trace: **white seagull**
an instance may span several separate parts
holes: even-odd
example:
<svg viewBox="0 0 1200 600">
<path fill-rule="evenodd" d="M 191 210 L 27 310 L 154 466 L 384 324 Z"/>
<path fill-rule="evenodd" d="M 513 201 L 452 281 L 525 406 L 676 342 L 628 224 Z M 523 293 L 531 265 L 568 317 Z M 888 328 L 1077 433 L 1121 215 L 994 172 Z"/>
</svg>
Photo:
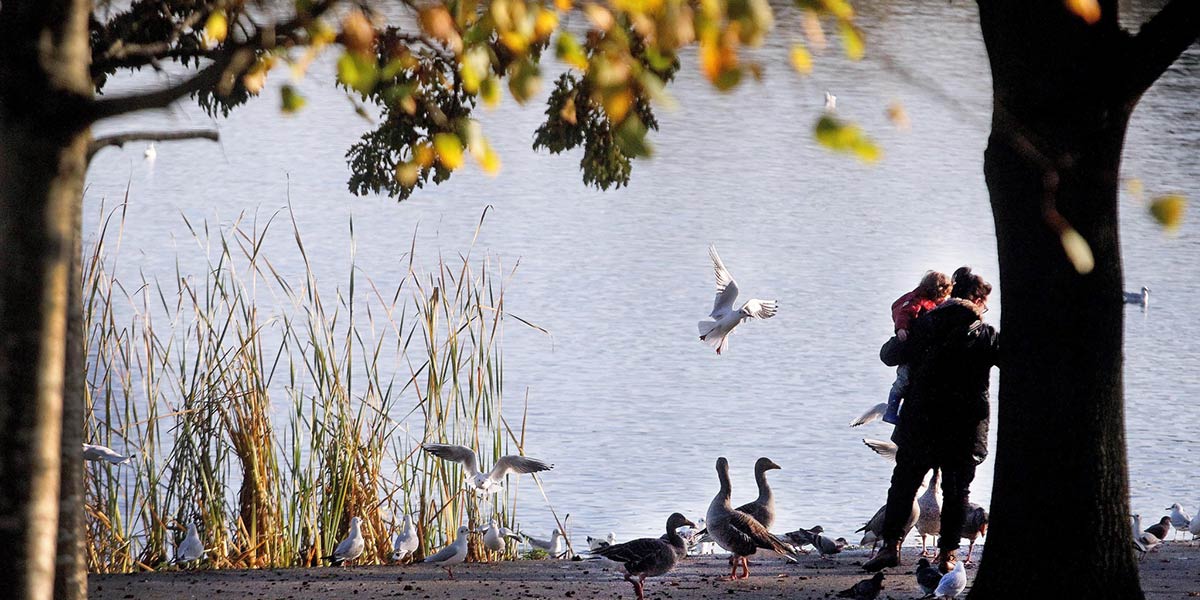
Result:
<svg viewBox="0 0 1200 600">
<path fill-rule="evenodd" d="M 887 408 L 887 403 L 879 403 L 869 409 L 861 416 L 850 423 L 850 427 L 855 427 L 870 423 L 877 420 L 881 419 Z"/>
<path fill-rule="evenodd" d="M 595 550 L 615 544 L 616 537 L 614 532 L 610 532 L 606 538 L 602 538 L 587 536 L 586 540 L 590 550 Z"/>
<path fill-rule="evenodd" d="M 468 545 L 467 547 L 469 530 L 467 526 L 460 526 L 457 531 L 457 536 L 454 542 L 432 555 L 425 558 L 424 562 L 438 566 L 446 570 L 450 579 L 454 579 L 452 569 L 453 565 L 459 564 L 464 562 L 467 555 Z"/>
<path fill-rule="evenodd" d="M 504 551 L 506 547 L 506 539 L 509 538 L 519 539 L 519 536 L 506 527 L 498 527 L 494 519 L 489 522 L 489 526 L 481 531 L 484 533 L 484 546 L 489 550 L 496 552 Z"/>
<path fill-rule="evenodd" d="M 1200 514 L 1195 518 L 1191 519 L 1189 527 L 1189 531 L 1193 537 L 1200 536 Z"/>
<path fill-rule="evenodd" d="M 1140 292 L 1123 292 L 1124 303 L 1142 306 L 1144 308 L 1148 306 L 1149 302 L 1149 295 L 1151 291 L 1148 287 L 1142 286 Z"/>
<path fill-rule="evenodd" d="M 1168 509 L 1171 511 L 1170 516 L 1171 522 L 1176 531 L 1176 536 L 1183 531 L 1189 531 L 1192 519 L 1183 509 L 1179 503 L 1173 503 Z"/>
<path fill-rule="evenodd" d="M 553 465 L 534 458 L 516 455 L 507 455 L 500 458 L 487 474 L 479 471 L 477 458 L 475 452 L 465 446 L 445 444 L 426 443 L 422 445 L 422 449 L 440 458 L 463 464 L 469 478 L 468 482 L 478 493 L 497 493 L 502 486 L 504 478 L 508 473 L 529 474 L 553 469 Z"/>
<path fill-rule="evenodd" d="M 824 111 L 831 114 L 836 111 L 836 107 L 837 97 L 828 91 L 825 91 L 824 95 L 825 95 Z"/>
<path fill-rule="evenodd" d="M 152 162 L 156 160 L 157 153 L 155 145 L 152 141 L 144 151 L 144 156 L 146 160 Z"/>
<path fill-rule="evenodd" d="M 711 315 L 712 321 L 700 321 L 698 324 L 700 340 L 715 348 L 718 355 L 728 348 L 728 337 L 737 326 L 744 321 L 752 318 L 767 319 L 773 317 L 777 311 L 777 302 L 773 300 L 768 301 L 752 298 L 735 310 L 734 305 L 739 293 L 739 289 L 734 279 L 721 260 L 714 246 L 709 245 L 709 254 L 713 264 L 717 285 L 717 290 Z"/>
<path fill-rule="evenodd" d="M 337 566 L 347 561 L 351 561 L 356 559 L 362 554 L 365 547 L 365 541 L 362 535 L 360 527 L 361 520 L 358 516 L 351 518 L 350 525 L 350 530 L 347 538 L 341 541 L 337 546 L 332 554 L 321 558 L 326 560 L 330 560 L 333 566 Z"/>
<path fill-rule="evenodd" d="M 943 576 L 934 592 L 934 596 L 940 599 L 944 598 L 953 599 L 958 597 L 965 589 L 967 582 L 964 564 L 962 561 L 955 561 L 955 567 Z"/>
<path fill-rule="evenodd" d="M 554 558 L 559 558 L 567 553 L 567 547 L 565 537 L 560 530 L 555 529 L 549 541 L 533 537 L 526 534 L 521 534 L 533 548 L 544 550 Z"/>
<path fill-rule="evenodd" d="M 201 541 L 195 523 L 189 523 L 187 527 L 187 531 L 183 540 L 176 546 L 174 562 L 176 564 L 193 562 L 202 559 L 205 552 L 203 543 Z"/>
<path fill-rule="evenodd" d="M 404 515 L 402 528 L 400 533 L 395 536 L 393 545 L 394 551 L 391 557 L 393 561 L 400 561 L 404 560 L 413 554 L 419 546 L 419 539 L 411 515 Z"/>
<path fill-rule="evenodd" d="M 877 454 L 891 462 L 895 462 L 898 449 L 897 445 L 893 442 L 866 438 L 861 439 L 865 445 Z"/>
<path fill-rule="evenodd" d="M 88 461 L 106 461 L 115 465 L 120 465 L 129 463 L 132 459 L 134 455 L 125 456 L 120 454 L 108 447 L 101 445 L 88 444 L 84 443 L 82 447 L 83 458 Z"/>
</svg>

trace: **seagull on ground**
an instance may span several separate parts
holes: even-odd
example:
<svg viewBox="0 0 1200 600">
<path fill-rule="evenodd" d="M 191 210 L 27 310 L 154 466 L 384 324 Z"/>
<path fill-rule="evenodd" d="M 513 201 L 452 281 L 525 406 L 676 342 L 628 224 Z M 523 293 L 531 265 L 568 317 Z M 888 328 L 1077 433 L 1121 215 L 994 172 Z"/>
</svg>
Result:
<svg viewBox="0 0 1200 600">
<path fill-rule="evenodd" d="M 554 529 L 550 541 L 533 537 L 526 534 L 521 534 L 532 547 L 536 549 L 544 550 L 554 558 L 559 558 L 566 554 L 567 550 L 565 535 L 558 529 Z"/>
<path fill-rule="evenodd" d="M 877 510 L 871 519 L 854 533 L 865 532 L 864 536 L 860 544 L 864 546 L 870 543 L 872 548 L 870 556 L 874 557 L 876 544 L 882 541 L 884 516 L 887 509 L 886 504 Z M 904 526 L 901 541 L 905 538 L 915 525 L 920 515 L 920 507 L 915 496 L 914 498 L 910 515 Z"/>
<path fill-rule="evenodd" d="M 715 246 L 709 245 L 709 254 L 712 261 L 716 277 L 717 291 L 710 317 L 715 320 L 707 321 L 700 321 L 698 325 L 700 340 L 715 348 L 718 355 L 728 348 L 728 337 L 739 324 L 746 320 L 754 318 L 769 319 L 777 314 L 777 303 L 774 299 L 769 301 L 752 298 L 735 310 L 734 305 L 739 293 L 739 288 L 717 253 Z"/>
<path fill-rule="evenodd" d="M 205 553 L 204 546 L 199 536 L 196 523 L 189 523 L 186 530 L 186 534 L 184 538 L 176 547 L 174 561 L 175 564 L 188 563 L 202 559 Z"/>
<path fill-rule="evenodd" d="M 1144 559 L 1146 554 L 1151 551 L 1155 550 L 1162 540 L 1158 537 L 1146 531 L 1141 531 L 1141 518 L 1139 514 L 1134 514 L 1131 516 L 1133 532 L 1132 531 L 1135 550 L 1141 553 L 1140 559 Z"/>
<path fill-rule="evenodd" d="M 498 527 L 496 522 L 493 518 L 489 523 L 488 527 L 480 531 L 484 533 L 484 546 L 489 550 L 495 552 L 503 552 L 506 548 L 506 539 L 520 539 L 520 537 L 511 530 L 506 527 Z"/>
<path fill-rule="evenodd" d="M 1144 308 L 1148 306 L 1149 300 L 1150 289 L 1143 285 L 1140 292 L 1123 292 L 1124 303 L 1142 306 Z"/>
<path fill-rule="evenodd" d="M 964 563 L 956 560 L 954 568 L 943 576 L 934 591 L 934 597 L 941 599 L 956 599 L 966 588 L 967 580 Z"/>
<path fill-rule="evenodd" d="M 666 523 L 666 540 L 659 538 L 638 538 L 625 543 L 608 545 L 595 549 L 594 553 L 609 560 L 623 564 L 625 572 L 625 580 L 633 585 L 638 600 L 644 600 L 644 580 L 648 577 L 660 576 L 672 570 L 682 556 L 686 554 L 686 544 L 678 531 L 679 527 L 689 526 L 694 528 L 695 524 L 679 513 L 672 513 Z"/>
<path fill-rule="evenodd" d="M 884 574 L 879 572 L 869 579 L 863 579 L 850 588 L 839 592 L 836 597 L 845 598 L 850 598 L 854 600 L 875 600 L 879 595 L 883 587 Z"/>
<path fill-rule="evenodd" d="M 350 519 L 350 530 L 346 538 L 339 542 L 333 553 L 321 558 L 325 560 L 330 560 L 332 566 L 338 566 L 348 561 L 352 561 L 358 558 L 363 552 L 365 548 L 365 541 L 360 529 L 361 518 L 356 516 Z"/>
<path fill-rule="evenodd" d="M 587 536 L 586 539 L 590 550 L 596 550 L 614 544 L 616 537 L 614 532 L 610 532 L 605 538 Z"/>
<path fill-rule="evenodd" d="M 393 545 L 394 551 L 391 557 L 393 561 L 402 561 L 409 557 L 416 551 L 419 546 L 419 539 L 411 515 L 405 514 L 403 518 L 403 522 L 401 532 L 395 536 Z"/>
<path fill-rule="evenodd" d="M 464 562 L 467 557 L 469 528 L 464 525 L 459 527 L 455 541 L 434 554 L 425 558 L 423 562 L 435 565 L 442 568 L 447 571 L 449 579 L 454 579 L 452 568 L 453 566 Z"/>
<path fill-rule="evenodd" d="M 1200 536 L 1200 514 L 1198 514 L 1196 518 L 1191 519 L 1188 530 L 1193 537 L 1193 540 L 1196 536 Z"/>
<path fill-rule="evenodd" d="M 459 445 L 427 443 L 422 445 L 422 449 L 440 458 L 462 464 L 468 475 L 468 482 L 477 492 L 485 494 L 498 492 L 502 487 L 505 476 L 510 473 L 527 474 L 535 473 L 552 469 L 553 465 L 538 459 L 517 455 L 507 455 L 500 458 L 488 473 L 480 472 L 476 453 L 469 448 Z"/>
<path fill-rule="evenodd" d="M 850 423 L 850 427 L 856 427 L 870 423 L 875 421 L 881 419 L 887 408 L 887 403 L 879 403 L 869 409 L 859 417 Z"/>
<path fill-rule="evenodd" d="M 1191 523 L 1191 517 L 1185 512 L 1180 504 L 1176 502 L 1166 509 L 1171 511 L 1170 516 L 1171 525 L 1175 528 L 1177 538 L 1180 532 L 1189 531 Z"/>
<path fill-rule="evenodd" d="M 1164 540 L 1171 527 L 1171 518 L 1168 516 L 1163 516 L 1158 523 L 1152 525 L 1144 531 L 1153 535 L 1160 540 Z"/>
<path fill-rule="evenodd" d="M 926 596 L 932 596 L 934 592 L 940 583 L 943 576 L 938 570 L 936 566 L 931 565 L 930 561 L 923 557 L 918 560 L 918 566 L 915 572 L 918 585 Z"/>
<path fill-rule="evenodd" d="M 718 545 L 732 553 L 736 559 L 729 576 L 721 579 L 726 580 L 747 578 L 749 574 L 748 561 L 746 557 L 755 553 L 758 548 L 775 551 L 792 562 L 796 560 L 796 554 L 785 542 L 769 532 L 762 524 L 746 513 L 733 509 L 730 501 L 731 487 L 729 475 L 728 460 L 724 457 L 719 457 L 716 464 L 720 485 L 720 490 L 711 502 L 706 515 L 708 533 Z M 741 576 L 735 576 L 739 563 L 742 570 Z"/>
<path fill-rule="evenodd" d="M 115 465 L 120 465 L 130 463 L 134 455 L 125 456 L 118 453 L 107 446 L 89 444 L 83 443 L 82 448 L 83 458 L 88 461 L 106 461 Z"/>
</svg>

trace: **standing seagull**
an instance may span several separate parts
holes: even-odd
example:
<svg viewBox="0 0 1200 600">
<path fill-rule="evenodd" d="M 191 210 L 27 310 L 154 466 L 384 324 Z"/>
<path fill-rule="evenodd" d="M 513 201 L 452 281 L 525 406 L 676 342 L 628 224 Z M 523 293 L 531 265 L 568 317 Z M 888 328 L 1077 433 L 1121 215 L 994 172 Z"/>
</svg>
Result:
<svg viewBox="0 0 1200 600">
<path fill-rule="evenodd" d="M 1196 517 L 1190 520 L 1190 524 L 1188 529 L 1191 534 L 1194 538 L 1200 535 L 1200 513 Z"/>
<path fill-rule="evenodd" d="M 772 550 L 794 561 L 796 556 L 786 543 L 769 532 L 762 524 L 746 513 L 733 509 L 730 500 L 731 488 L 727 458 L 719 457 L 716 466 L 720 483 L 720 490 L 711 502 L 706 515 L 708 533 L 720 547 L 731 552 L 736 559 L 729 576 L 721 579 L 726 580 L 745 578 L 749 576 L 747 556 L 754 554 L 758 548 Z M 740 577 L 735 575 L 739 563 L 743 569 Z"/>
<path fill-rule="evenodd" d="M 352 561 L 356 559 L 362 554 L 365 547 L 365 541 L 360 530 L 361 518 L 356 516 L 351 519 L 350 524 L 350 530 L 348 536 L 338 544 L 333 553 L 322 558 L 326 560 L 330 560 L 332 566 L 338 566 L 348 561 Z"/>
<path fill-rule="evenodd" d="M 419 541 L 416 530 L 411 515 L 406 514 L 403 519 L 403 524 L 401 532 L 395 537 L 394 544 L 394 551 L 392 557 L 392 561 L 400 561 L 404 560 L 413 554 L 419 546 Z"/>
<path fill-rule="evenodd" d="M 518 455 L 510 455 L 502 456 L 487 474 L 479 471 L 477 458 L 475 452 L 465 446 L 445 444 L 426 443 L 422 445 L 422 449 L 440 458 L 463 464 L 469 478 L 469 483 L 478 493 L 497 493 L 502 486 L 505 476 L 511 472 L 521 474 L 535 473 L 552 469 L 553 465 L 537 459 Z"/>
<path fill-rule="evenodd" d="M 1167 510 L 1171 511 L 1170 515 L 1171 525 L 1176 529 L 1176 538 L 1180 532 L 1189 531 L 1191 523 L 1191 517 L 1185 512 L 1179 503 L 1173 503 Z"/>
<path fill-rule="evenodd" d="M 537 549 L 544 550 L 554 558 L 559 558 L 566 554 L 567 550 L 564 534 L 559 529 L 555 529 L 549 541 L 533 537 L 526 534 L 521 534 L 532 547 Z"/>
<path fill-rule="evenodd" d="M 935 597 L 941 599 L 953 599 L 958 597 L 964 590 L 967 583 L 967 578 L 963 561 L 955 561 L 955 567 L 943 576 L 934 592 Z"/>
<path fill-rule="evenodd" d="M 666 540 L 659 538 L 638 538 L 625 543 L 608 545 L 595 549 L 593 553 L 615 562 L 622 563 L 626 572 L 625 579 L 633 585 L 638 600 L 644 600 L 644 580 L 648 577 L 653 577 L 665 574 L 673 569 L 682 555 L 686 555 L 686 543 L 677 531 L 680 526 L 696 526 L 680 513 L 672 513 L 666 523 Z M 637 580 L 631 579 L 636 576 Z"/>
<path fill-rule="evenodd" d="M 446 570 L 450 579 L 454 579 L 452 569 L 453 565 L 459 564 L 465 561 L 467 554 L 469 529 L 465 526 L 460 526 L 457 531 L 457 536 L 455 541 L 438 552 L 425 558 L 423 562 L 432 564 L 440 567 Z"/>
<path fill-rule="evenodd" d="M 739 292 L 738 286 L 718 255 L 714 246 L 709 245 L 709 254 L 712 261 L 716 277 L 717 291 L 712 311 L 709 315 L 714 321 L 700 321 L 698 325 L 700 340 L 715 348 L 718 355 L 728 348 L 728 337 L 737 326 L 745 320 L 753 318 L 767 319 L 773 317 L 777 311 L 777 304 L 775 300 L 767 301 L 752 298 L 737 309 L 733 308 Z"/>
<path fill-rule="evenodd" d="M 178 564 L 183 563 L 188 563 L 199 560 L 203 557 L 205 552 L 203 543 L 201 541 L 195 523 L 189 523 L 187 527 L 186 534 L 183 540 L 176 546 L 174 563 Z"/>
<path fill-rule="evenodd" d="M 493 518 L 484 532 L 484 546 L 489 550 L 496 552 L 503 552 L 506 548 L 506 541 L 511 538 L 519 540 L 519 536 L 506 527 L 498 527 Z"/>
<path fill-rule="evenodd" d="M 108 447 L 101 445 L 94 445 L 83 443 L 82 448 L 83 458 L 88 461 L 106 461 L 115 465 L 120 465 L 129 463 L 132 459 L 133 455 L 126 456 L 120 454 Z"/>
</svg>

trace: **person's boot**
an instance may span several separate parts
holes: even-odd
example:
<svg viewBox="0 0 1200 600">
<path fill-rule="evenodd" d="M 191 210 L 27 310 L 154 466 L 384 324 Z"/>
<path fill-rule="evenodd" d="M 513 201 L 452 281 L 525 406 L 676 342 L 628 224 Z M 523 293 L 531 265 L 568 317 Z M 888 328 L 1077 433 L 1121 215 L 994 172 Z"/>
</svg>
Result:
<svg viewBox="0 0 1200 600">
<path fill-rule="evenodd" d="M 954 567 L 954 563 L 958 560 L 956 548 L 953 550 L 940 550 L 935 560 L 940 573 L 945 574 L 952 570 Z"/>
<path fill-rule="evenodd" d="M 894 567 L 899 565 L 901 546 L 901 540 L 894 541 L 885 541 L 882 550 L 877 554 L 875 558 L 863 564 L 862 568 L 869 572 L 877 572 L 885 568 Z"/>
</svg>

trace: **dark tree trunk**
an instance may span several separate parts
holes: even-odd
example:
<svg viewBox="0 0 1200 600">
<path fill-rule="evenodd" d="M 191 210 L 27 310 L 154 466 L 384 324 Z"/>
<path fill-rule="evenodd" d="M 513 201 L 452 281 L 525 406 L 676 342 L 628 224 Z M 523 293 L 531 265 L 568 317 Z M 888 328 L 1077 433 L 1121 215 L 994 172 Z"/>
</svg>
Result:
<svg viewBox="0 0 1200 600">
<path fill-rule="evenodd" d="M 7 566 L 0 573 L 0 586 L 6 598 L 49 599 L 54 592 L 58 536 L 64 390 L 66 378 L 69 290 L 80 284 L 71 278 L 85 168 L 86 126 L 78 115 L 92 94 L 87 74 L 89 53 L 86 23 L 91 4 L 83 0 L 44 2 L 5 1 L 0 6 L 0 432 L 0 546 L 6 549 Z M 73 495 L 78 482 L 68 482 Z M 77 445 L 73 459 L 79 460 Z"/>
<path fill-rule="evenodd" d="M 82 196 L 75 199 L 70 211 L 72 220 L 71 229 L 73 237 L 68 293 L 68 311 L 62 434 L 60 501 L 54 596 L 55 600 L 74 600 L 86 598 L 86 569 L 84 559 L 84 479 L 81 447 L 84 433 L 85 397 L 84 320 L 82 306 Z"/>
</svg>

